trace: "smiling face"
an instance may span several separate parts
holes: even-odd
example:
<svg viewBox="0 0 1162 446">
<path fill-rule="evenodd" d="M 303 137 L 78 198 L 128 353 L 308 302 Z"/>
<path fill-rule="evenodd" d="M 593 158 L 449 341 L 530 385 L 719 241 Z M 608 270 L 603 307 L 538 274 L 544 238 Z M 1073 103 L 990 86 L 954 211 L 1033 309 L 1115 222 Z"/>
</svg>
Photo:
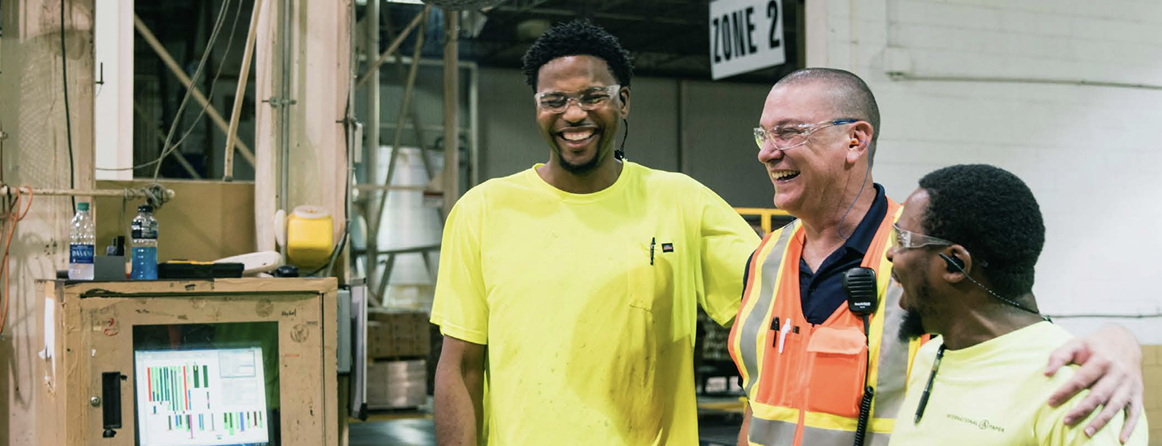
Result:
<svg viewBox="0 0 1162 446">
<path fill-rule="evenodd" d="M 935 281 L 939 280 L 944 271 L 943 262 L 937 261 L 937 247 L 903 248 L 897 245 L 888 250 L 887 259 L 893 263 L 891 274 L 893 280 L 904 289 L 898 304 L 906 313 L 900 332 L 900 339 L 908 339 L 918 337 L 924 334 L 940 334 L 939 321 L 942 313 L 941 300 L 933 291 Z M 902 230 L 923 234 L 922 216 L 928 207 L 929 195 L 924 189 L 918 189 L 904 202 L 904 209 L 896 225 Z"/>
<path fill-rule="evenodd" d="M 576 101 L 570 101 L 564 112 L 558 113 L 538 108 L 536 117 L 539 129 L 551 148 L 551 161 L 572 174 L 585 174 L 614 161 L 610 154 L 621 119 L 628 116 L 629 88 L 622 88 L 613 98 L 591 111 L 583 110 Z M 561 57 L 550 61 L 539 69 L 536 93 L 578 93 L 597 87 L 605 87 L 618 83 L 605 61 L 594 56 L 581 55 Z"/>
<path fill-rule="evenodd" d="M 774 202 L 777 207 L 799 217 L 804 213 L 830 208 L 843 194 L 835 189 L 842 187 L 851 173 L 853 166 L 849 160 L 847 130 L 851 125 L 838 125 L 821 129 L 811 134 L 805 144 L 785 151 L 777 149 L 769 141 L 760 150 L 758 158 L 766 167 L 775 190 Z M 784 85 L 776 85 L 770 92 L 766 100 L 760 121 L 762 127 L 769 130 L 782 127 L 816 123 L 847 117 L 836 115 L 835 107 L 831 106 L 834 100 L 828 90 L 826 83 L 819 81 L 805 81 Z"/>
</svg>

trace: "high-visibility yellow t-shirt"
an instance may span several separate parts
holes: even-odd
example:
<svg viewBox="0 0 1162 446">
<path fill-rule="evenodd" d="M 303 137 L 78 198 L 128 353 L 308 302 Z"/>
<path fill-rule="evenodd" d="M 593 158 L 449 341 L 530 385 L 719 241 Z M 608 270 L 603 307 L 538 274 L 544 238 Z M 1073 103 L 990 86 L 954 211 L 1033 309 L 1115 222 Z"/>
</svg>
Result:
<svg viewBox="0 0 1162 446">
<path fill-rule="evenodd" d="M 534 168 L 476 186 L 461 198 L 448 217 L 444 232 L 432 320 L 446 336 L 487 346 L 487 400 L 485 405 L 488 445 L 697 445 L 697 420 L 692 361 L 698 304 L 720 324 L 729 323 L 739 309 L 744 263 L 759 241 L 757 235 L 725 201 L 686 175 L 653 170 L 627 161 L 614 185 L 593 194 L 571 194 L 544 183 Z"/>
<path fill-rule="evenodd" d="M 921 348 L 915 359 L 905 399 L 891 437 L 891 446 L 931 445 L 952 446 L 1003 445 L 1009 446 L 1120 445 L 1119 438 L 1124 422 L 1124 413 L 1120 412 L 1091 439 L 1085 436 L 1084 429 L 1098 412 L 1073 427 L 1065 426 L 1063 420 L 1067 412 L 1081 402 L 1089 391 L 1084 391 L 1056 409 L 1047 405 L 1048 397 L 1073 376 L 1076 366 L 1063 367 L 1051 378 L 1043 374 L 1052 351 L 1073 337 L 1065 330 L 1049 322 L 1040 322 L 968 348 L 945 351 L 920 422 L 914 423 L 916 410 L 942 340 L 939 336 Z M 1145 446 L 1147 441 L 1147 421 L 1143 413 L 1126 446 Z"/>
</svg>

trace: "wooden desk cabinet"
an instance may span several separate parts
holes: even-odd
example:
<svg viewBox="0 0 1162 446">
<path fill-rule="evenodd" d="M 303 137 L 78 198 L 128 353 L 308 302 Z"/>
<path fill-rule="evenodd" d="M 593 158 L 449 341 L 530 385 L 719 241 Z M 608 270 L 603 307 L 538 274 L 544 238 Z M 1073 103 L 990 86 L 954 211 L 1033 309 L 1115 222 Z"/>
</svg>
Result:
<svg viewBox="0 0 1162 446">
<path fill-rule="evenodd" d="M 336 279 L 272 279 L 235 279 L 167 281 L 107 282 L 39 281 L 36 288 L 42 297 L 39 326 L 43 342 L 36 373 L 44 379 L 37 392 L 37 443 L 47 446 L 128 446 L 136 444 L 134 340 L 135 329 L 192 330 L 196 326 L 219 326 L 247 322 L 273 322 L 262 327 L 277 327 L 278 398 L 280 402 L 281 446 L 338 446 L 339 437 L 337 381 Z M 120 373 L 120 384 L 103 390 L 104 374 Z M 104 424 L 119 412 L 122 427 L 112 429 L 114 435 L 109 437 Z M 110 409 L 119 389 L 120 411 L 105 413 Z"/>
</svg>

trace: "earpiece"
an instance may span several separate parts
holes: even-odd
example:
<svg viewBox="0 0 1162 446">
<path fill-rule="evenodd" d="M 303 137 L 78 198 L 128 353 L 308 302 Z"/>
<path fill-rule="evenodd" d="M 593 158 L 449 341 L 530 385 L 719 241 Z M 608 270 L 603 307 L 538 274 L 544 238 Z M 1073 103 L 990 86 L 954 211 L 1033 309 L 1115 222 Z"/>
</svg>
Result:
<svg viewBox="0 0 1162 446">
<path fill-rule="evenodd" d="M 856 139 L 852 139 L 851 142 L 852 145 L 858 145 L 862 143 L 860 140 Z"/>
<path fill-rule="evenodd" d="M 960 272 L 964 274 L 966 279 L 985 291 L 993 297 L 1006 304 L 1021 310 L 1037 315 L 1039 315 L 1039 311 L 1033 308 L 1030 308 L 1012 299 L 1004 297 L 985 286 L 976 280 L 964 269 L 965 265 L 964 261 L 954 255 L 950 257 L 942 252 L 937 254 L 946 261 L 948 272 Z M 1047 316 L 1045 319 L 1048 320 Z"/>
<path fill-rule="evenodd" d="M 960 272 L 967 274 L 967 273 L 964 269 L 964 261 L 954 256 L 951 257 L 943 253 L 937 254 L 946 261 L 947 266 L 946 267 L 947 271 L 951 273 Z"/>
</svg>

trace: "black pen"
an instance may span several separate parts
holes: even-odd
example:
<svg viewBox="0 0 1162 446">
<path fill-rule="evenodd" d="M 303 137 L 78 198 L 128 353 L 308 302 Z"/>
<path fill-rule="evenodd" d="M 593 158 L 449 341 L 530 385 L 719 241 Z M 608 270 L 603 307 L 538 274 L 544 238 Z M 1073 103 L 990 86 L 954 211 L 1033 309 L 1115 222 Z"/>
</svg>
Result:
<svg viewBox="0 0 1162 446">
<path fill-rule="evenodd" d="M 654 265 L 654 251 L 656 238 L 655 237 L 651 237 L 650 256 L 650 266 Z"/>
<path fill-rule="evenodd" d="M 772 341 L 772 348 L 776 348 L 779 338 L 778 333 L 781 327 L 780 324 L 780 318 L 777 316 L 773 316 L 772 323 L 770 329 L 774 334 Z"/>
<path fill-rule="evenodd" d="M 945 346 L 941 345 L 937 353 L 927 384 L 923 391 L 914 420 L 914 424 L 918 424 L 918 423 L 922 417 L 931 392 L 936 374 L 938 370 L 945 350 Z"/>
</svg>

